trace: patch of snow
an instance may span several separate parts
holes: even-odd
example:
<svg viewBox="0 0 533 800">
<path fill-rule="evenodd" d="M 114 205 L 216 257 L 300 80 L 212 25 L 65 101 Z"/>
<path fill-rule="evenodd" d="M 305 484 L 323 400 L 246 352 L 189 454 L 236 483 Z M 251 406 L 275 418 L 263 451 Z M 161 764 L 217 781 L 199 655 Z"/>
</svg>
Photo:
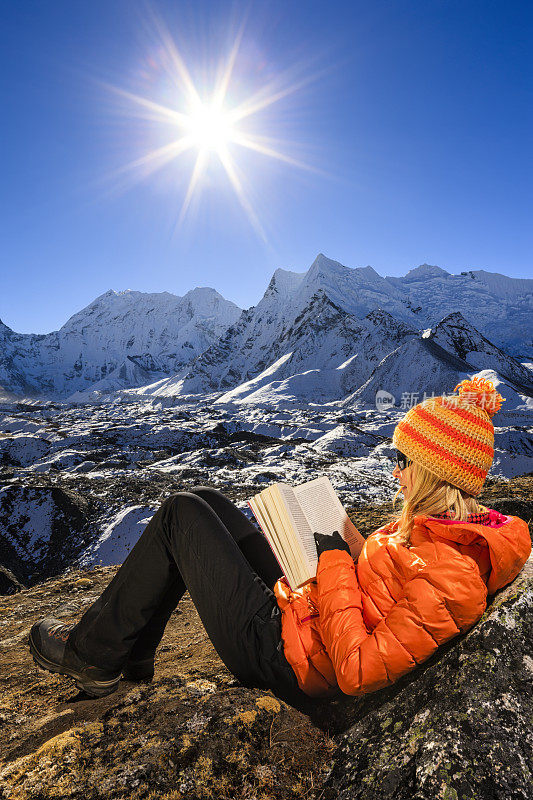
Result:
<svg viewBox="0 0 533 800">
<path fill-rule="evenodd" d="M 94 565 L 109 566 L 123 563 L 129 553 L 139 539 L 151 518 L 157 509 L 141 505 L 125 507 L 109 523 L 97 541 L 88 548 L 80 560 L 80 567 L 88 567 Z"/>
</svg>

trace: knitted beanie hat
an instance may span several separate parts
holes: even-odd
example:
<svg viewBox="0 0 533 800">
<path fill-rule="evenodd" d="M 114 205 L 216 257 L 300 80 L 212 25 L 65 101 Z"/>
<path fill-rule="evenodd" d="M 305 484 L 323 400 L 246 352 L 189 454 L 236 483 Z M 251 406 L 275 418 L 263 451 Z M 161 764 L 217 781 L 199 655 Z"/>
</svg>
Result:
<svg viewBox="0 0 533 800">
<path fill-rule="evenodd" d="M 459 394 L 429 398 L 410 408 L 393 432 L 393 446 L 408 457 L 424 467 L 433 474 L 476 497 L 481 490 L 494 457 L 494 428 L 491 419 L 500 408 L 504 398 L 496 391 L 492 382 L 478 378 L 461 381 L 452 391 L 459 390 Z"/>
</svg>

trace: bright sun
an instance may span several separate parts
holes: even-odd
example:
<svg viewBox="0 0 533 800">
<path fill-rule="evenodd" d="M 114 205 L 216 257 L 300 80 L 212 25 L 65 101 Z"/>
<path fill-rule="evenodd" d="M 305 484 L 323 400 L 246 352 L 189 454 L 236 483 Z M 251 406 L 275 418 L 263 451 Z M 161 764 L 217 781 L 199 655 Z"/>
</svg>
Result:
<svg viewBox="0 0 533 800">
<path fill-rule="evenodd" d="M 220 153 L 233 138 L 236 133 L 234 129 L 229 115 L 221 109 L 214 106 L 205 104 L 196 108 L 189 118 L 190 134 L 199 150 L 204 150 L 213 151 Z"/>
<path fill-rule="evenodd" d="M 247 196 L 228 145 L 237 145 L 297 167 L 316 172 L 321 171 L 283 154 L 272 140 L 240 130 L 238 126 L 241 121 L 254 115 L 312 81 L 316 76 L 309 75 L 295 83 L 283 87 L 276 78 L 252 94 L 247 100 L 232 108 L 226 106 L 227 94 L 242 35 L 241 30 L 226 60 L 218 69 L 218 78 L 208 101 L 202 99 L 185 63 L 167 30 L 157 21 L 157 27 L 164 56 L 165 69 L 174 85 L 180 88 L 183 110 L 160 104 L 155 101 L 112 86 L 107 87 L 135 105 L 137 115 L 152 121 L 168 123 L 180 130 L 180 137 L 148 153 L 122 168 L 121 172 L 132 171 L 154 172 L 189 150 L 196 149 L 197 155 L 178 219 L 178 225 L 183 221 L 195 192 L 201 184 L 203 175 L 212 156 L 219 159 L 236 194 L 252 225 L 262 238 L 267 239 Z"/>
</svg>

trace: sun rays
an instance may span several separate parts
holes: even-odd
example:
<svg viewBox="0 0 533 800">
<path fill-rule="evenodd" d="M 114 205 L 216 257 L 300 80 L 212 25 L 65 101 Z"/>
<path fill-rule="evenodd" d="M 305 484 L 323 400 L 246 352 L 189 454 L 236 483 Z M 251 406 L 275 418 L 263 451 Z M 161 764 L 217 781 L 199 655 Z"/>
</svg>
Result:
<svg viewBox="0 0 533 800">
<path fill-rule="evenodd" d="M 177 220 L 178 227 L 184 222 L 194 197 L 200 191 L 210 164 L 215 160 L 223 167 L 226 177 L 250 223 L 261 238 L 266 240 L 266 235 L 251 201 L 238 168 L 238 148 L 251 151 L 259 157 L 269 158 L 296 168 L 323 174 L 320 170 L 283 152 L 277 140 L 243 129 L 243 123 L 259 115 L 274 104 L 286 98 L 317 78 L 317 74 L 309 74 L 298 80 L 288 81 L 286 76 L 278 76 L 262 86 L 253 88 L 247 98 L 231 107 L 229 96 L 232 79 L 236 70 L 243 33 L 242 26 L 226 56 L 219 65 L 212 86 L 200 88 L 195 82 L 175 43 L 160 21 L 155 22 L 167 75 L 174 90 L 175 102 L 167 104 L 151 97 L 106 84 L 107 88 L 119 96 L 129 107 L 129 113 L 167 131 L 176 130 L 175 138 L 163 145 L 153 148 L 117 170 L 114 175 L 149 176 L 176 161 L 189 150 L 196 154 L 189 177 L 181 175 L 178 185 L 183 197 Z"/>
</svg>

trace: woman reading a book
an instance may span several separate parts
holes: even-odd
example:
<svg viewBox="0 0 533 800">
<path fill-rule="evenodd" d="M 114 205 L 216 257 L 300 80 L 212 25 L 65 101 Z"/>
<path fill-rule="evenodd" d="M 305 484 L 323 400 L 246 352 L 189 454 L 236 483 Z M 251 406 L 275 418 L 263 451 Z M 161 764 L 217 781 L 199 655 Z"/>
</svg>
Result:
<svg viewBox="0 0 533 800">
<path fill-rule="evenodd" d="M 397 449 L 394 473 L 404 500 L 400 515 L 367 537 L 356 564 L 339 533 L 315 535 L 319 559 L 316 578 L 295 591 L 290 588 L 265 538 L 240 510 L 218 491 L 204 486 L 166 499 L 104 592 L 73 626 L 48 617 L 32 626 L 29 645 L 38 666 L 75 678 L 77 686 L 95 697 L 114 692 L 121 677 L 134 681 L 153 678 L 154 656 L 168 620 L 187 588 L 214 646 L 229 670 L 246 686 L 269 689 L 293 704 L 305 697 L 329 697 L 341 691 L 351 696 L 374 691 L 391 684 L 429 658 L 441 645 L 468 629 L 482 616 L 488 597 L 515 578 L 530 554 L 531 542 L 526 521 L 480 506 L 476 501 L 493 459 L 494 429 L 491 419 L 504 400 L 490 382 L 476 379 L 458 384 L 459 394 L 432 398 L 410 408 L 393 433 L 393 445 Z"/>
</svg>

